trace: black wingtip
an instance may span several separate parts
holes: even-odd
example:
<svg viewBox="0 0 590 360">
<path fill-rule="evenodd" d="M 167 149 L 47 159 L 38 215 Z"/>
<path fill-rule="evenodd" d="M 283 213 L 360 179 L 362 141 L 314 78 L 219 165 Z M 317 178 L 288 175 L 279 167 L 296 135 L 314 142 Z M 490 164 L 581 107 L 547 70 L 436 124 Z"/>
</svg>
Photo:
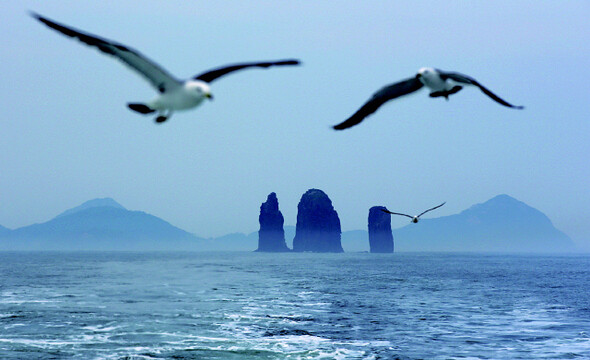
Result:
<svg viewBox="0 0 590 360">
<path fill-rule="evenodd" d="M 40 20 L 44 18 L 39 14 L 31 10 L 28 10 L 27 13 L 32 17 L 38 20 Z"/>
<path fill-rule="evenodd" d="M 37 13 L 33 11 L 29 10 L 28 12 L 30 16 L 36 19 L 49 27 L 57 30 L 57 27 L 61 27 L 61 25 L 44 16 Z"/>
<path fill-rule="evenodd" d="M 349 118 L 342 122 L 338 124 L 332 126 L 332 129 L 339 131 L 347 129 L 356 125 L 361 121 L 351 121 L 351 118 L 354 118 L 354 114 L 353 117 Z"/>
<path fill-rule="evenodd" d="M 357 125 L 360 121 L 351 122 L 349 118 L 343 122 L 332 126 L 333 129 L 339 131 L 347 129 Z"/>
<path fill-rule="evenodd" d="M 284 60 L 276 62 L 275 61 L 275 65 L 300 65 L 301 63 L 302 62 L 296 59 L 290 59 L 288 60 Z"/>
</svg>

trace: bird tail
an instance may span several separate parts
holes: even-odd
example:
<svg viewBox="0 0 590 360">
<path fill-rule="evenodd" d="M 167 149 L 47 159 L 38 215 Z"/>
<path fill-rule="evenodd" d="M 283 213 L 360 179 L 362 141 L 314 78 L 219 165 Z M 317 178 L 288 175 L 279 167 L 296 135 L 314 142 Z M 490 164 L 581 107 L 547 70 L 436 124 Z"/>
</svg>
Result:
<svg viewBox="0 0 590 360">
<path fill-rule="evenodd" d="M 139 103 L 128 103 L 127 106 L 132 110 L 142 114 L 149 114 L 154 112 L 156 111 L 145 104 Z"/>
</svg>

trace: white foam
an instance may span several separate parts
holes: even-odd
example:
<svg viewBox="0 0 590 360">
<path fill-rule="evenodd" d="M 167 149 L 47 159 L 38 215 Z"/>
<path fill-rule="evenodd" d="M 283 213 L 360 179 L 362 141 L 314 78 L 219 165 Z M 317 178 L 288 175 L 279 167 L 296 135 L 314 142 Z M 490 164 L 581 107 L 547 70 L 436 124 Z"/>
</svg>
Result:
<svg viewBox="0 0 590 360">
<path fill-rule="evenodd" d="M 58 303 L 61 301 L 51 300 L 37 300 L 17 299 L 2 299 L 0 302 L 2 304 L 12 304 L 21 305 L 31 303 Z"/>
<path fill-rule="evenodd" d="M 121 328 L 121 326 L 105 326 L 99 325 L 93 326 L 89 325 L 89 326 L 82 327 L 82 329 L 91 331 L 96 332 L 110 332 L 117 329 Z"/>
<path fill-rule="evenodd" d="M 62 346 L 66 346 L 79 344 L 79 342 L 77 341 L 54 340 L 50 340 L 44 339 L 45 340 L 38 339 L 16 338 L 0 338 L 0 342 L 15 344 L 25 345 L 33 347 L 42 348 L 57 347 Z"/>
<path fill-rule="evenodd" d="M 11 324 L 4 326 L 5 331 L 6 330 L 11 329 L 17 327 L 25 326 L 27 324 L 21 323 L 14 323 L 16 324 Z"/>
</svg>

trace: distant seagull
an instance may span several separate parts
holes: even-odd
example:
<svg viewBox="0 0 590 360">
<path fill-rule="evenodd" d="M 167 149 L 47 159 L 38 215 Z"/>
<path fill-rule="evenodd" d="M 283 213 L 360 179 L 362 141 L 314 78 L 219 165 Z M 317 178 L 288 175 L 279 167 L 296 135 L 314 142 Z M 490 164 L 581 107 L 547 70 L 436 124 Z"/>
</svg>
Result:
<svg viewBox="0 0 590 360">
<path fill-rule="evenodd" d="M 147 103 L 129 103 L 128 108 L 142 114 L 148 114 L 158 112 L 156 122 L 161 123 L 171 117 L 174 111 L 191 109 L 202 103 L 205 98 L 213 99 L 209 84 L 216 79 L 234 71 L 252 67 L 267 68 L 273 66 L 298 65 L 299 61 L 294 59 L 266 62 L 256 62 L 235 64 L 215 69 L 205 72 L 187 80 L 180 80 L 171 75 L 164 69 L 137 51 L 127 46 L 83 32 L 78 31 L 52 21 L 31 11 L 32 16 L 51 28 L 67 36 L 76 38 L 86 44 L 97 48 L 104 53 L 115 57 L 147 79 L 150 83 L 160 94 L 157 98 Z"/>
<path fill-rule="evenodd" d="M 444 205 L 447 202 L 443 202 L 443 203 L 439 205 L 424 211 L 418 215 L 417 216 L 413 216 L 401 213 L 398 213 L 392 212 L 388 210 L 381 209 L 381 211 L 391 214 L 395 215 L 399 215 L 409 217 L 411 220 L 412 218 L 411 222 L 416 223 L 418 222 L 420 217 L 426 213 L 433 210 L 438 208 Z"/>
<path fill-rule="evenodd" d="M 479 87 L 481 91 L 502 105 L 517 109 L 523 109 L 523 106 L 516 106 L 512 105 L 500 98 L 471 77 L 455 72 L 446 72 L 441 70 L 430 68 L 421 68 L 414 77 L 386 86 L 375 93 L 361 108 L 345 121 L 332 127 L 337 130 L 342 130 L 358 124 L 374 112 L 387 101 L 409 94 L 418 90 L 425 86 L 431 90 L 430 97 L 443 97 L 448 100 L 448 96 L 458 92 L 464 87 L 456 84 L 473 85 Z"/>
</svg>

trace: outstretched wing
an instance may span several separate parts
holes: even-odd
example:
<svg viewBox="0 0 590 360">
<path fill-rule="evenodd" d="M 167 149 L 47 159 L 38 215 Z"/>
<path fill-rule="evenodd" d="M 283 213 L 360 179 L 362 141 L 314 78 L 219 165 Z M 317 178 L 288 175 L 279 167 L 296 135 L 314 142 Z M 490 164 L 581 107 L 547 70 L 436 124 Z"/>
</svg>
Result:
<svg viewBox="0 0 590 360">
<path fill-rule="evenodd" d="M 421 214 L 417 215 L 417 217 L 419 217 L 423 215 L 428 212 L 438 208 L 444 205 L 447 202 L 443 202 L 443 203 L 439 205 L 429 209 L 422 212 Z"/>
<path fill-rule="evenodd" d="M 388 101 L 396 98 L 419 90 L 424 85 L 415 76 L 397 83 L 384 87 L 378 91 L 358 110 L 350 117 L 342 123 L 333 126 L 333 129 L 338 130 L 342 130 L 351 127 L 360 123 L 368 116 L 375 112 L 383 104 Z"/>
<path fill-rule="evenodd" d="M 412 216 L 405 214 L 392 212 L 388 210 L 384 209 L 379 209 L 382 211 L 390 214 L 397 215 L 405 216 L 410 218 L 413 219 L 413 216 Z"/>
<path fill-rule="evenodd" d="M 193 79 L 211 83 L 212 81 L 229 73 L 247 68 L 253 67 L 268 68 L 274 66 L 283 66 L 298 65 L 300 64 L 299 60 L 293 59 L 288 60 L 284 60 L 268 62 L 256 62 L 237 64 L 230 65 L 208 71 L 198 75 L 193 78 Z"/>
<path fill-rule="evenodd" d="M 32 16 L 49 27 L 69 37 L 76 38 L 86 44 L 97 48 L 104 53 L 115 57 L 131 68 L 136 71 L 146 79 L 161 93 L 165 92 L 181 85 L 181 82 L 175 78 L 155 63 L 147 58 L 137 51 L 124 45 L 83 32 L 78 31 L 71 28 L 55 22 L 31 11 Z"/>
<path fill-rule="evenodd" d="M 481 91 L 500 104 L 512 108 L 519 109 L 523 109 L 525 106 L 516 106 L 509 103 L 499 97 L 493 93 L 474 79 L 466 75 L 455 72 L 446 72 L 439 70 L 437 70 L 443 80 L 450 79 L 455 81 L 461 83 L 472 85 L 479 87 Z"/>
</svg>

